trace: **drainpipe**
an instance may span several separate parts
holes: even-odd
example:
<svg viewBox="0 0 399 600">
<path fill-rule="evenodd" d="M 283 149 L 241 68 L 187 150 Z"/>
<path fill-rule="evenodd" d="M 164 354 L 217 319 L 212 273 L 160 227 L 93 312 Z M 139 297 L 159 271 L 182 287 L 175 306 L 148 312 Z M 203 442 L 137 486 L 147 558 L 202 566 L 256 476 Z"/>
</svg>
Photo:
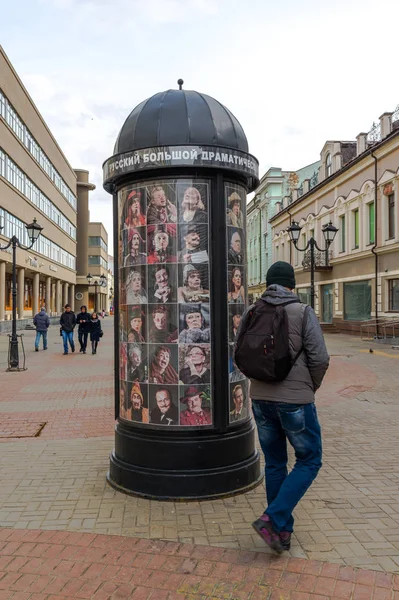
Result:
<svg viewBox="0 0 399 600">
<path fill-rule="evenodd" d="M 258 285 L 260 286 L 262 279 L 262 245 L 261 241 L 262 233 L 262 227 L 261 212 L 261 208 L 257 206 L 257 210 L 259 211 L 259 253 L 260 251 L 259 260 L 259 280 Z"/>
<path fill-rule="evenodd" d="M 292 264 L 292 245 L 290 242 L 289 248 L 289 252 L 290 264 Z M 289 216 L 290 220 L 290 226 L 292 223 L 292 217 L 291 213 L 290 213 L 287 208 L 287 212 Z"/>
<path fill-rule="evenodd" d="M 378 255 L 376 251 L 377 245 L 378 218 L 377 201 L 377 158 L 372 151 L 371 155 L 374 160 L 374 205 L 375 233 L 374 235 L 375 239 L 374 244 L 371 250 L 374 255 L 375 259 L 375 308 L 376 330 L 376 336 L 378 337 L 379 330 L 378 323 L 378 263 Z"/>
</svg>

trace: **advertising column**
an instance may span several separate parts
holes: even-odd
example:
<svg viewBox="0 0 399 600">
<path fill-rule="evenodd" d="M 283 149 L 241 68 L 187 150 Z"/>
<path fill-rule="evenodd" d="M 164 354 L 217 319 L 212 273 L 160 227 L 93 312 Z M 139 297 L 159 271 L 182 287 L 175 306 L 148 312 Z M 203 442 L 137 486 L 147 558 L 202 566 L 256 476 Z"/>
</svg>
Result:
<svg viewBox="0 0 399 600">
<path fill-rule="evenodd" d="M 119 418 L 145 428 L 185 430 L 191 428 L 213 428 L 213 400 L 211 392 L 211 329 L 210 318 L 209 223 L 210 181 L 204 179 L 166 178 L 161 180 L 150 180 L 123 187 L 118 193 L 119 249 L 119 323 L 120 407 Z"/>
</svg>

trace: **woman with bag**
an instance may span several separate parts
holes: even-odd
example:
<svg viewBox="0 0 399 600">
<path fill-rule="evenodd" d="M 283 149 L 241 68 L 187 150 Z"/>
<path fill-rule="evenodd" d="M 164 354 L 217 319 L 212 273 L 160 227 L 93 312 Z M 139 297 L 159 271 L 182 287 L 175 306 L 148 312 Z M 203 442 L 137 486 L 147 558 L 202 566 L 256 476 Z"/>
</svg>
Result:
<svg viewBox="0 0 399 600">
<path fill-rule="evenodd" d="M 92 346 L 92 355 L 96 354 L 97 348 L 98 343 L 103 335 L 103 332 L 101 327 L 101 323 L 96 312 L 93 312 L 91 316 L 90 323 L 90 338 Z"/>
</svg>

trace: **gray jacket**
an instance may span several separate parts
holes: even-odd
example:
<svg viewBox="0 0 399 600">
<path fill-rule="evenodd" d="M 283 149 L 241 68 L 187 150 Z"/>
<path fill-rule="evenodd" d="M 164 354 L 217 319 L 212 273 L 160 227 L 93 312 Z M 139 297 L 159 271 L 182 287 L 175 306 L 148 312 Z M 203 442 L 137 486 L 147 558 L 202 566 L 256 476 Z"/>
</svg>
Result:
<svg viewBox="0 0 399 600">
<path fill-rule="evenodd" d="M 320 386 L 329 365 L 329 357 L 320 325 L 314 311 L 308 307 L 303 335 L 302 334 L 303 318 L 305 311 L 305 305 L 298 303 L 292 303 L 285 307 L 289 321 L 289 338 L 291 355 L 293 359 L 299 351 L 303 349 L 286 379 L 280 382 L 268 382 L 251 379 L 250 395 L 251 399 L 299 404 L 313 403 L 315 399 L 315 393 Z M 262 296 L 269 304 L 278 305 L 298 297 L 293 293 L 280 285 L 270 285 Z"/>
<path fill-rule="evenodd" d="M 50 325 L 50 320 L 45 310 L 42 309 L 39 313 L 36 314 L 33 320 L 33 322 L 36 328 L 36 331 L 47 331 L 47 330 Z"/>
</svg>

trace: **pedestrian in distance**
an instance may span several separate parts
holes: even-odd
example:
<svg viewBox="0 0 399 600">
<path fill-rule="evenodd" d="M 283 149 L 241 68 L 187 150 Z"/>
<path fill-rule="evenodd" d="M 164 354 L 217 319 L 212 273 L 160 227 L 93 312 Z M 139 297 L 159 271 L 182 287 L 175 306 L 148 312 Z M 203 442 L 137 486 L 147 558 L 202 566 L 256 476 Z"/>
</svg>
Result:
<svg viewBox="0 0 399 600">
<path fill-rule="evenodd" d="M 100 320 L 97 313 L 93 312 L 90 319 L 90 339 L 92 347 L 92 354 L 95 355 L 97 351 L 97 347 L 101 337 L 102 337 L 103 333 Z"/>
<path fill-rule="evenodd" d="M 87 344 L 90 327 L 90 316 L 85 305 L 80 306 L 80 312 L 76 318 L 78 326 L 78 339 L 80 346 L 80 352 L 86 355 Z"/>
<path fill-rule="evenodd" d="M 76 325 L 76 317 L 75 313 L 71 310 L 71 306 L 67 303 L 64 308 L 65 309 L 60 318 L 61 334 L 63 339 L 64 355 L 68 355 L 68 342 L 73 354 L 75 352 L 75 348 L 73 336 L 73 332 Z"/>
<path fill-rule="evenodd" d="M 311 485 L 322 465 L 322 449 L 321 430 L 315 405 L 315 394 L 322 382 L 329 365 L 329 357 L 320 325 L 312 308 L 301 303 L 293 291 L 296 284 L 293 266 L 280 260 L 269 268 L 266 278 L 266 290 L 261 298 L 247 310 L 242 319 L 235 346 L 235 360 L 239 369 L 250 379 L 250 394 L 261 447 L 265 457 L 265 468 L 267 507 L 263 514 L 253 523 L 253 527 L 262 539 L 278 554 L 289 549 L 294 523 L 293 510 Z M 290 474 L 287 469 L 287 440 L 294 449 L 296 461 Z"/>
<path fill-rule="evenodd" d="M 39 313 L 36 314 L 33 320 L 33 324 L 35 325 L 36 329 L 35 347 L 35 351 L 38 352 L 39 350 L 40 338 L 43 337 L 43 350 L 47 350 L 47 331 L 50 325 L 50 320 L 48 315 L 47 315 L 45 307 L 42 307 Z"/>
</svg>

